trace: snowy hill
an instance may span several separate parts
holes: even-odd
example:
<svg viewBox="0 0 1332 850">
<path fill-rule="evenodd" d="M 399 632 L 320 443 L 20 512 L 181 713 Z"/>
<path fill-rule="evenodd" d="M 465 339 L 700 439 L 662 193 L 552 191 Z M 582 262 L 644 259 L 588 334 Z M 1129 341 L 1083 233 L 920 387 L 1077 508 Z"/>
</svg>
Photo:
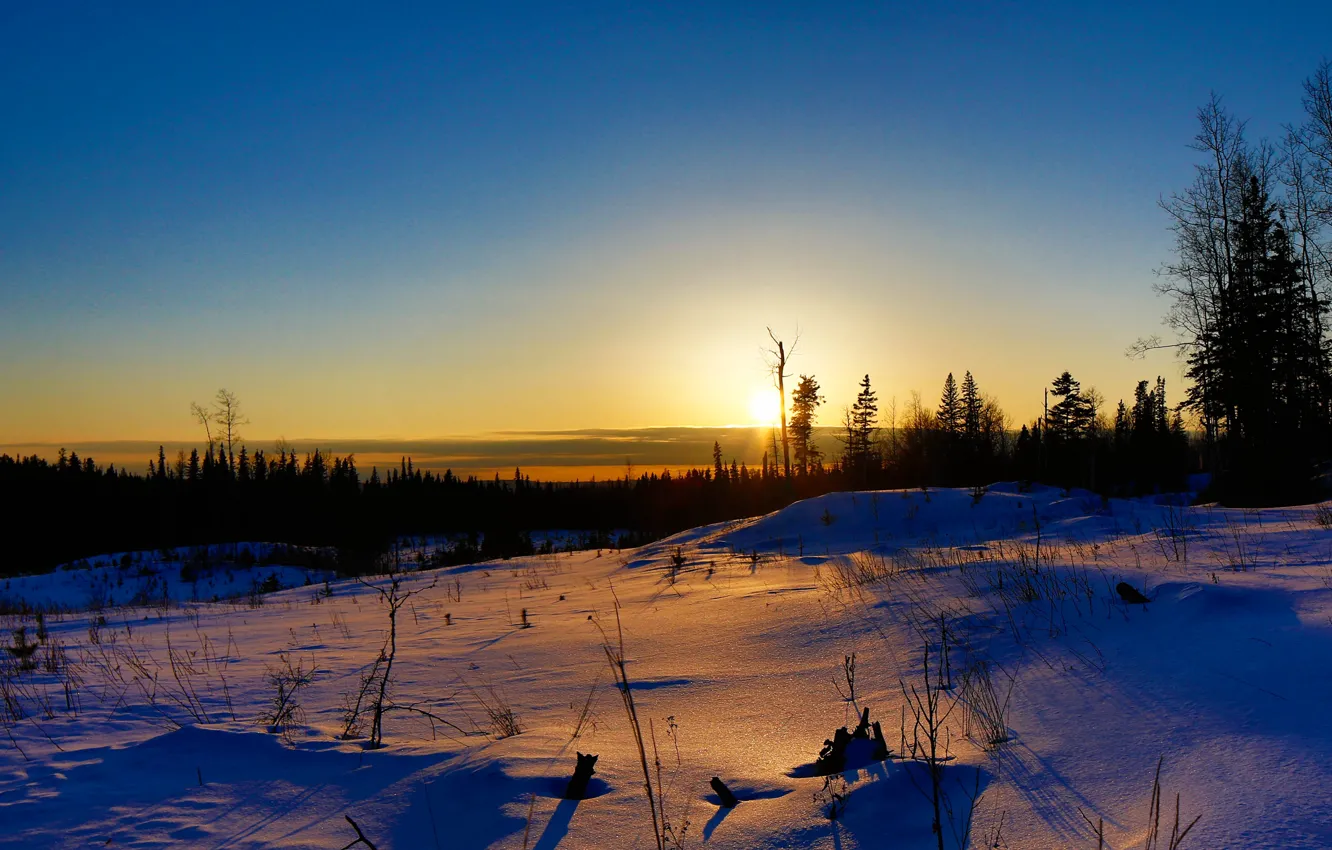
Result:
<svg viewBox="0 0 1332 850">
<path fill-rule="evenodd" d="M 1167 499 L 1119 500 L 1002 485 L 983 493 L 960 490 L 828 494 L 758 518 L 692 530 L 640 550 L 557 554 L 405 575 L 395 591 L 389 578 L 290 587 L 250 605 L 186 601 L 81 614 L 4 615 L 0 683 L 0 845 L 28 847 L 343 847 L 358 837 L 346 815 L 380 848 L 657 848 L 638 746 L 611 663 L 620 651 L 617 599 L 627 675 L 665 846 L 732 848 L 936 848 L 932 779 L 939 779 L 944 847 L 1098 847 L 1133 848 L 1169 843 L 1178 795 L 1183 848 L 1332 847 L 1332 740 L 1323 717 L 1332 700 L 1332 515 L 1326 506 L 1255 511 L 1179 507 Z M 872 741 L 853 740 L 844 769 L 820 776 L 820 752 L 839 726 L 853 730 L 864 707 L 880 723 L 889 758 L 869 757 Z M 585 800 L 562 800 L 578 752 L 599 755 Z M 6 590 L 9 603 L 50 604 L 40 583 Z M 382 746 L 369 749 L 379 688 L 383 685 Z M 708 782 L 716 775 L 741 801 L 726 809 Z M 1149 604 L 1126 604 L 1116 588 L 1123 581 L 1148 595 Z M 1162 815 L 1149 812 L 1159 762 Z"/>
</svg>

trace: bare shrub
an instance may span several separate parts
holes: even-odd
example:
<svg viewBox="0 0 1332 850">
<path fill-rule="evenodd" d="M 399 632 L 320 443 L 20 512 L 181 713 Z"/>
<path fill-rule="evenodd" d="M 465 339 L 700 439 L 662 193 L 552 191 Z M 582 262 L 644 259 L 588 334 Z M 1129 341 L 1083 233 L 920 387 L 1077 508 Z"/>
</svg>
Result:
<svg viewBox="0 0 1332 850">
<path fill-rule="evenodd" d="M 388 695 L 397 648 L 397 616 L 400 609 L 414 596 L 428 588 L 424 587 L 409 591 L 401 591 L 401 575 L 393 573 L 387 586 L 377 586 L 361 580 L 362 584 L 378 593 L 381 603 L 387 607 L 389 620 L 389 633 L 384 647 L 380 653 L 383 665 L 371 694 L 373 698 L 369 706 L 372 716 L 369 746 L 374 749 L 382 745 L 382 719 L 385 708 L 388 703 Z M 377 661 L 376 669 L 380 668 Z"/>
<path fill-rule="evenodd" d="M 991 674 L 991 664 L 983 659 L 974 659 L 964 672 L 961 692 L 965 733 L 980 743 L 984 749 L 991 751 L 1010 740 L 1008 724 L 1009 707 L 1015 679 L 1010 678 L 1007 689 L 1001 695 L 994 683 Z"/>
<path fill-rule="evenodd" d="M 849 655 L 844 656 L 843 669 L 843 677 L 846 687 L 844 691 L 841 682 L 834 680 L 835 687 L 840 697 L 846 702 L 856 704 L 856 690 L 855 686 L 856 678 L 856 655 L 854 652 Z"/>
<path fill-rule="evenodd" d="M 819 574 L 828 590 L 835 591 L 851 589 L 893 579 L 900 573 L 902 566 L 897 559 L 885 559 L 881 554 L 872 551 L 854 552 L 846 558 L 833 559 L 827 562 Z"/>
<path fill-rule="evenodd" d="M 1169 505 L 1163 517 L 1163 525 L 1154 530 L 1155 543 L 1163 558 L 1168 561 L 1173 560 L 1178 563 L 1187 563 L 1188 555 L 1188 520 L 1187 509 L 1177 506 Z"/>
<path fill-rule="evenodd" d="M 824 817 L 831 821 L 835 821 L 845 813 L 847 800 L 850 792 L 849 784 L 841 773 L 825 776 L 822 788 L 814 792 L 812 796 L 815 804 Z"/>
<path fill-rule="evenodd" d="M 545 579 L 540 573 L 535 565 L 528 567 L 521 571 L 522 585 L 523 590 L 532 591 L 548 589 L 549 585 Z"/>
<path fill-rule="evenodd" d="M 491 735 L 497 739 L 515 736 L 522 732 L 522 728 L 518 721 L 514 709 L 501 690 L 489 682 L 482 683 L 479 689 L 464 681 L 464 687 L 482 708 L 487 718 Z"/>
<path fill-rule="evenodd" d="M 40 643 L 28 641 L 26 626 L 20 626 L 13 631 L 13 643 L 5 648 L 14 659 L 20 672 L 25 672 L 35 670 L 38 664 L 36 653 L 40 647 Z"/>
<path fill-rule="evenodd" d="M 344 693 L 342 707 L 343 730 L 340 736 L 344 739 L 360 738 L 363 730 L 365 706 L 371 701 L 373 692 L 377 689 L 384 659 L 382 651 L 371 666 L 361 671 L 357 688 L 352 692 Z"/>
<path fill-rule="evenodd" d="M 299 661 L 293 666 L 291 656 L 285 652 L 278 652 L 278 664 L 265 666 L 265 681 L 273 689 L 269 704 L 259 717 L 258 723 L 269 727 L 271 731 L 286 731 L 288 727 L 304 723 L 304 715 L 299 696 L 300 691 L 313 683 L 317 668 L 312 658 L 307 669 L 304 661 Z"/>
<path fill-rule="evenodd" d="M 378 593 L 381 603 L 387 607 L 389 622 L 388 634 L 374 662 L 362 671 L 356 691 L 343 695 L 343 738 L 359 737 L 363 728 L 365 715 L 369 714 L 370 730 L 366 748 L 375 749 L 383 746 L 383 719 L 385 714 L 394 711 L 403 711 L 423 717 L 430 721 L 433 736 L 438 724 L 464 734 L 464 730 L 442 717 L 433 710 L 418 703 L 398 703 L 391 699 L 392 671 L 397 651 L 397 614 L 415 596 L 424 591 L 435 587 L 436 582 L 408 591 L 401 590 L 402 575 L 398 574 L 395 549 L 395 562 L 390 566 L 388 585 L 377 585 L 358 579 L 363 584 Z"/>
<path fill-rule="evenodd" d="M 670 783 L 666 782 L 663 777 L 663 766 L 658 749 L 654 722 L 650 719 L 649 728 L 653 748 L 654 764 L 657 781 L 657 796 L 658 814 L 661 826 L 661 838 L 664 845 L 682 850 L 685 846 L 691 822 L 689 818 L 689 799 L 687 798 L 678 821 L 673 823 L 667 814 L 667 799 L 674 789 L 674 782 L 682 765 L 678 741 L 678 726 L 673 715 L 665 719 L 667 726 L 667 737 L 674 743 L 675 764 Z"/>
<path fill-rule="evenodd" d="M 671 555 L 667 569 L 668 582 L 674 584 L 678 579 L 679 574 L 685 566 L 687 562 L 687 558 L 684 554 L 682 548 L 677 546 L 675 550 Z"/>
<path fill-rule="evenodd" d="M 1332 506 L 1327 503 L 1321 503 L 1315 506 L 1313 517 L 1316 524 L 1322 528 L 1327 529 L 1332 529 Z"/>
<path fill-rule="evenodd" d="M 924 764 L 928 773 L 930 787 L 926 789 L 917 785 L 917 789 L 931 802 L 933 812 L 932 829 L 937 839 L 938 850 L 944 850 L 944 838 L 942 816 L 947 804 L 943 784 L 945 764 L 952 759 L 946 734 L 946 724 L 958 702 L 950 698 L 945 705 L 944 696 L 945 692 L 939 685 L 937 674 L 932 679 L 931 670 L 930 645 L 927 639 L 924 644 L 922 666 L 922 686 L 899 679 L 899 685 L 912 717 L 912 736 L 910 748 L 911 755 Z"/>
</svg>

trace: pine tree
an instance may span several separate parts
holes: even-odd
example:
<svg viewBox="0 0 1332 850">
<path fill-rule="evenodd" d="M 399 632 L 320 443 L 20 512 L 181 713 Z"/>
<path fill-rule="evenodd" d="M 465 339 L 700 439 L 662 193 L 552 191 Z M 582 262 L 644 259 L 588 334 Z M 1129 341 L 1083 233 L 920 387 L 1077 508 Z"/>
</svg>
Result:
<svg viewBox="0 0 1332 850">
<path fill-rule="evenodd" d="M 1154 430 L 1157 416 L 1156 411 L 1156 399 L 1154 393 L 1148 391 L 1148 382 L 1144 380 L 1138 383 L 1134 395 L 1135 400 L 1132 415 L 1132 431 L 1135 437 L 1139 439 Z"/>
<path fill-rule="evenodd" d="M 847 434 L 844 464 L 846 468 L 859 474 L 863 482 L 866 478 L 875 459 L 873 451 L 874 437 L 877 427 L 877 398 L 871 386 L 870 378 L 867 373 L 860 384 L 861 389 L 855 402 L 848 412 L 846 422 Z"/>
<path fill-rule="evenodd" d="M 980 432 L 983 401 L 977 385 L 970 371 L 965 372 L 961 390 L 961 399 L 963 415 L 963 430 L 968 439 L 974 442 Z"/>
<path fill-rule="evenodd" d="M 1050 394 L 1060 400 L 1050 409 L 1046 425 L 1048 436 L 1051 440 L 1072 441 L 1082 436 L 1091 424 L 1092 416 L 1091 408 L 1081 394 L 1080 383 L 1074 379 L 1069 372 L 1065 371 L 1053 382 Z"/>
<path fill-rule="evenodd" d="M 965 414 L 953 374 L 950 371 L 944 383 L 936 419 L 940 431 L 949 439 L 957 438 L 964 432 L 965 420 Z"/>
<path fill-rule="evenodd" d="M 789 425 L 789 433 L 794 446 L 795 466 L 801 475 L 808 475 L 812 469 L 818 466 L 822 455 L 813 440 L 814 422 L 817 408 L 824 400 L 819 394 L 820 387 L 814 377 L 802 374 L 792 396 L 792 415 Z"/>
<path fill-rule="evenodd" d="M 1168 406 L 1166 400 L 1165 380 L 1162 376 L 1158 376 L 1153 394 L 1154 418 L 1154 429 L 1159 434 L 1164 434 L 1169 432 L 1168 417 Z"/>
</svg>

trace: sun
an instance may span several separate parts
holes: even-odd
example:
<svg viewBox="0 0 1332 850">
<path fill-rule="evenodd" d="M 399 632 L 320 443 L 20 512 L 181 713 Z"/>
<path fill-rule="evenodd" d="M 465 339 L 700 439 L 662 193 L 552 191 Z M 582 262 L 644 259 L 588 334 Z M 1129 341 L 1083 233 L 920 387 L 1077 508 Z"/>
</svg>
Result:
<svg viewBox="0 0 1332 850">
<path fill-rule="evenodd" d="M 773 388 L 754 389 L 750 394 L 749 405 L 749 415 L 752 423 L 756 425 L 776 425 L 780 418 L 780 405 L 777 393 Z"/>
</svg>

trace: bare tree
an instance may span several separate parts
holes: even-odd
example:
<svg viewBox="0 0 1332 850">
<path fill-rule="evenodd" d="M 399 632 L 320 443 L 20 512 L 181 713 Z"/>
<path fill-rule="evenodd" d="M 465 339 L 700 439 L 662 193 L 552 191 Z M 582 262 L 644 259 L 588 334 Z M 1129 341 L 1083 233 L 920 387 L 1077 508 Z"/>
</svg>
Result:
<svg viewBox="0 0 1332 850">
<path fill-rule="evenodd" d="M 1284 208 L 1305 283 L 1309 291 L 1312 319 L 1307 330 L 1308 342 L 1324 376 L 1329 372 L 1329 360 L 1332 356 L 1326 340 L 1327 327 L 1324 318 L 1332 284 L 1332 242 L 1326 238 L 1326 230 L 1332 227 L 1332 62 L 1325 61 L 1304 84 L 1306 121 L 1301 127 L 1288 126 L 1282 147 L 1282 181 L 1285 189 Z M 1332 389 L 1325 380 L 1305 391 L 1317 393 L 1317 402 L 1325 417 L 1332 413 Z"/>
<path fill-rule="evenodd" d="M 372 583 L 358 577 L 357 581 L 377 594 L 381 603 L 386 606 L 389 620 L 388 634 L 377 658 L 368 675 L 363 676 L 358 695 L 348 700 L 347 729 L 351 729 L 358 721 L 362 711 L 368 709 L 371 713 L 371 729 L 367 747 L 373 749 L 383 746 L 383 714 L 393 710 L 408 710 L 458 729 L 454 725 L 432 713 L 414 705 L 398 705 L 391 700 L 392 670 L 397 650 L 397 616 L 401 608 L 415 596 L 436 586 L 437 578 L 429 584 L 406 591 L 402 590 L 402 577 L 395 543 L 394 560 L 388 571 L 389 583 Z"/>
<path fill-rule="evenodd" d="M 1164 322 L 1179 335 L 1173 344 L 1162 344 L 1158 337 L 1139 341 L 1130 351 L 1139 355 L 1153 348 L 1176 347 L 1189 355 L 1196 383 L 1189 393 L 1187 405 L 1197 410 L 1212 445 L 1228 413 L 1209 384 L 1218 355 L 1216 348 L 1225 305 L 1229 301 L 1234 265 L 1231 237 L 1239 214 L 1240 183 L 1255 170 L 1256 156 L 1244 137 L 1245 124 L 1227 112 L 1216 94 L 1198 112 L 1199 131 L 1189 147 L 1205 156 L 1197 167 L 1193 186 L 1160 201 L 1160 206 L 1170 217 L 1176 243 L 1174 260 L 1161 267 L 1156 292 L 1173 300 Z"/>
<path fill-rule="evenodd" d="M 214 441 L 211 433 L 212 413 L 196 402 L 192 402 L 190 406 L 191 415 L 205 430 L 209 453 L 212 453 L 214 446 Z"/>
<path fill-rule="evenodd" d="M 229 465 L 234 464 L 234 445 L 242 440 L 239 428 L 250 423 L 241 411 L 239 400 L 233 392 L 224 388 L 218 390 L 214 400 L 213 422 L 221 429 L 220 437 L 225 443 L 227 451 L 227 461 Z"/>
<path fill-rule="evenodd" d="M 228 465 L 234 462 L 234 446 L 243 439 L 240 433 L 240 427 L 249 424 L 249 420 L 242 413 L 239 400 L 235 393 L 224 388 L 218 390 L 214 398 L 211 410 L 196 402 L 192 402 L 190 406 L 191 415 L 205 430 L 210 456 L 219 440 L 225 445 Z M 219 433 L 216 439 L 211 431 L 214 425 L 219 426 Z"/>
<path fill-rule="evenodd" d="M 1300 145 L 1308 156 L 1310 175 L 1321 196 L 1316 210 L 1325 223 L 1332 223 L 1332 61 L 1324 61 L 1315 72 L 1304 84 L 1305 95 L 1303 102 L 1306 114 L 1306 122 L 1299 132 Z"/>
<path fill-rule="evenodd" d="M 780 421 L 784 474 L 788 479 L 792 476 L 787 425 L 787 417 L 784 384 L 785 379 L 792 376 L 785 372 L 789 359 L 794 353 L 799 340 L 798 334 L 789 349 L 767 328 L 768 335 L 776 347 L 765 351 L 769 368 L 773 376 L 775 385 L 779 393 Z"/>
</svg>

